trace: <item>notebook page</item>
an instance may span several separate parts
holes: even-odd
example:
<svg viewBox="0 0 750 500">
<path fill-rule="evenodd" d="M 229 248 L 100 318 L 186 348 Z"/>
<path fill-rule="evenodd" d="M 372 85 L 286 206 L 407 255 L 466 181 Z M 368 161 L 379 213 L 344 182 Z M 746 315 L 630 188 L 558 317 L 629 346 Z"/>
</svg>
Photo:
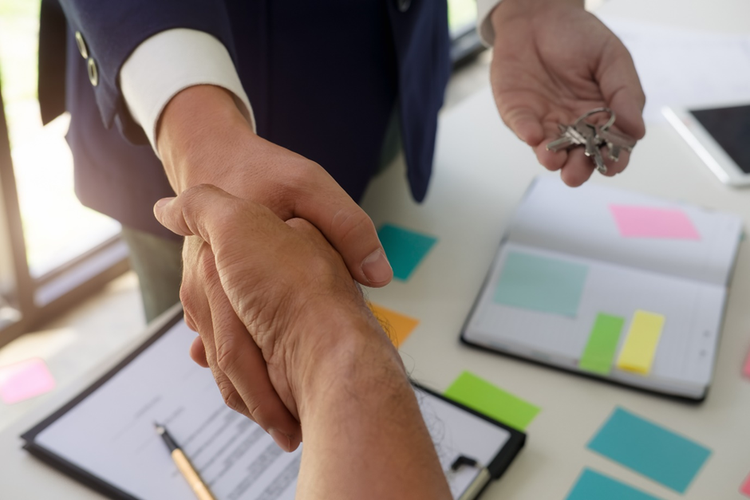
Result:
<svg viewBox="0 0 750 500">
<path fill-rule="evenodd" d="M 194 335 L 181 320 L 147 349 L 90 395 L 37 435 L 35 442 L 133 496 L 142 499 L 195 498 L 176 468 L 161 439 L 154 431 L 153 422 L 164 423 L 219 500 L 290 500 L 294 498 L 301 451 L 286 453 L 255 423 L 226 407 L 209 371 L 193 363 L 187 354 Z M 418 399 L 456 499 L 477 475 L 477 469 L 463 468 L 456 473 L 450 473 L 449 466 L 460 453 L 487 464 L 511 436 L 508 432 L 418 389 Z"/>
<path fill-rule="evenodd" d="M 576 371 L 597 315 L 603 313 L 623 318 L 624 324 L 616 352 L 620 353 L 636 311 L 643 310 L 659 314 L 666 318 L 650 372 L 647 376 L 630 373 L 613 368 L 610 377 L 631 384 L 651 387 L 656 380 L 665 381 L 675 387 L 703 387 L 710 381 L 726 292 L 724 287 L 571 256 L 505 241 L 491 269 L 464 333 L 466 339 L 493 349 L 511 353 Z M 554 290 L 555 301 L 547 300 L 533 290 L 528 301 L 518 301 L 524 296 L 520 292 L 511 298 L 515 303 L 498 293 L 501 274 L 511 254 L 531 256 L 580 267 L 583 271 L 580 276 L 580 292 L 569 308 L 566 302 L 573 290 L 571 286 L 561 294 Z"/>
<path fill-rule="evenodd" d="M 576 189 L 569 188 L 556 178 L 538 178 L 530 188 L 514 215 L 507 236 L 513 242 L 582 257 L 724 286 L 728 281 L 742 229 L 742 220 L 736 215 L 706 210 L 693 205 L 673 202 L 629 191 L 588 183 Z M 649 209 L 657 216 L 666 215 L 666 228 L 650 222 Z M 665 230 L 674 229 L 671 234 L 663 234 Z"/>
</svg>

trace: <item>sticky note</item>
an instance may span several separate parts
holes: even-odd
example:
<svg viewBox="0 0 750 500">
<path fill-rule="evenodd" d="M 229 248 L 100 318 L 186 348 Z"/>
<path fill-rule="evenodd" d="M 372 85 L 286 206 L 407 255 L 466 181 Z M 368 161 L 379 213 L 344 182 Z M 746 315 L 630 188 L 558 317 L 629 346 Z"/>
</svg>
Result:
<svg viewBox="0 0 750 500">
<path fill-rule="evenodd" d="M 55 386 L 55 380 L 42 359 L 36 358 L 28 360 L 0 368 L 0 398 L 7 404 L 13 404 L 42 394 L 51 391 Z"/>
<path fill-rule="evenodd" d="M 614 217 L 620 233 L 622 237 L 700 240 L 700 235 L 690 219 L 682 210 L 657 208 L 640 206 L 620 205 L 609 205 L 610 210 Z"/>
<path fill-rule="evenodd" d="M 665 320 L 664 316 L 646 311 L 636 310 L 630 328 L 617 361 L 617 368 L 645 375 L 649 374 L 656 351 Z"/>
<path fill-rule="evenodd" d="M 743 372 L 745 376 L 750 377 L 750 353 L 748 353 L 748 355 L 744 365 Z"/>
<path fill-rule="evenodd" d="M 385 331 L 393 343 L 398 348 L 412 332 L 419 322 L 418 320 L 370 302 L 369 306 L 374 315 Z"/>
<path fill-rule="evenodd" d="M 412 273 L 438 239 L 433 237 L 390 224 L 384 224 L 377 233 L 393 270 L 394 278 L 401 280 L 408 280 Z"/>
<path fill-rule="evenodd" d="M 566 498 L 566 500 L 658 500 L 658 498 L 591 469 L 585 468 L 579 477 L 576 483 Z"/>
<path fill-rule="evenodd" d="M 740 488 L 740 492 L 744 494 L 745 496 L 750 497 L 750 474 L 749 474 Z"/>
<path fill-rule="evenodd" d="M 680 493 L 684 492 L 711 453 L 709 449 L 691 440 L 633 414 L 621 408 L 616 408 L 608 420 L 588 444 L 588 448 L 653 480 Z"/>
<path fill-rule="evenodd" d="M 572 317 L 576 316 L 586 280 L 588 269 L 586 265 L 543 256 L 529 254 L 511 250 L 507 256 L 495 290 L 494 301 L 501 304 L 538 311 Z"/>
<path fill-rule="evenodd" d="M 518 430 L 524 430 L 539 412 L 540 408 L 525 401 L 520 398 L 501 389 L 487 381 L 467 371 L 463 371 L 445 392 L 445 396 Z"/>
<path fill-rule="evenodd" d="M 604 375 L 609 374 L 616 352 L 621 332 L 625 322 L 624 318 L 603 313 L 599 313 L 596 318 L 579 363 L 579 367 L 584 370 Z"/>
</svg>

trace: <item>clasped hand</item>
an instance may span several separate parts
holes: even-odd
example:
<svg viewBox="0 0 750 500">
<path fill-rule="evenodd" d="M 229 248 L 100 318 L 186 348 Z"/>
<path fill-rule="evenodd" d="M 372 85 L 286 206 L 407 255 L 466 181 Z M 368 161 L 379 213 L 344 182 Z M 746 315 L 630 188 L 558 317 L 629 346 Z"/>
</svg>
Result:
<svg viewBox="0 0 750 500">
<path fill-rule="evenodd" d="M 314 353 L 329 348 L 339 332 L 320 333 L 321 315 L 350 315 L 370 318 L 363 297 L 341 257 L 309 222 L 296 217 L 284 222 L 266 207 L 233 196 L 214 186 L 203 185 L 188 189 L 176 198 L 159 200 L 154 210 L 159 222 L 177 234 L 185 236 L 189 251 L 198 256 L 196 271 L 204 282 L 211 321 L 202 323 L 200 331 L 187 313 L 186 318 L 189 327 L 201 333 L 191 347 L 191 355 L 199 364 L 210 367 L 227 405 L 254 420 L 266 430 L 282 448 L 291 451 L 299 445 L 301 438 L 296 392 L 302 374 L 311 369 L 309 361 L 315 359 Z"/>
</svg>

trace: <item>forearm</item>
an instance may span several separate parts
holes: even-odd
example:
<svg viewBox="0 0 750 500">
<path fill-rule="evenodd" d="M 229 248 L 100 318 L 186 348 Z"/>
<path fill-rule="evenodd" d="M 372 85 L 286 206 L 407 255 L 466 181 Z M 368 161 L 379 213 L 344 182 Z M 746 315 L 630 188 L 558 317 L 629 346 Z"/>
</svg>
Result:
<svg viewBox="0 0 750 500">
<path fill-rule="evenodd" d="M 299 479 L 298 498 L 357 499 L 403 498 L 432 500 L 452 498 L 431 439 L 423 420 L 414 394 L 398 355 L 380 328 L 364 319 L 342 321 L 351 334 L 344 337 L 304 374 L 297 396 L 304 439 L 304 449 Z"/>
</svg>

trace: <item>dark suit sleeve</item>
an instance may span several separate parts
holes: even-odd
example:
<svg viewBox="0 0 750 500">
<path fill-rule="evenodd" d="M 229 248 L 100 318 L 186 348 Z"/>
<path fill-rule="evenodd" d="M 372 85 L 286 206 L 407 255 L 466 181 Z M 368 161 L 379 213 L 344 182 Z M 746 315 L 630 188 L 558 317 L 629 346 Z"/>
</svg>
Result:
<svg viewBox="0 0 750 500">
<path fill-rule="evenodd" d="M 225 4 L 220 0 L 60 0 L 69 28 L 73 33 L 80 32 L 87 46 L 89 58 L 97 65 L 98 82 L 94 89 L 96 102 L 104 125 L 110 129 L 115 122 L 127 138 L 135 142 L 144 142 L 145 136 L 129 115 L 118 82 L 120 69 L 131 53 L 144 41 L 154 34 L 173 28 L 187 28 L 202 31 L 212 35 L 222 42 L 236 61 L 229 20 Z"/>
</svg>

